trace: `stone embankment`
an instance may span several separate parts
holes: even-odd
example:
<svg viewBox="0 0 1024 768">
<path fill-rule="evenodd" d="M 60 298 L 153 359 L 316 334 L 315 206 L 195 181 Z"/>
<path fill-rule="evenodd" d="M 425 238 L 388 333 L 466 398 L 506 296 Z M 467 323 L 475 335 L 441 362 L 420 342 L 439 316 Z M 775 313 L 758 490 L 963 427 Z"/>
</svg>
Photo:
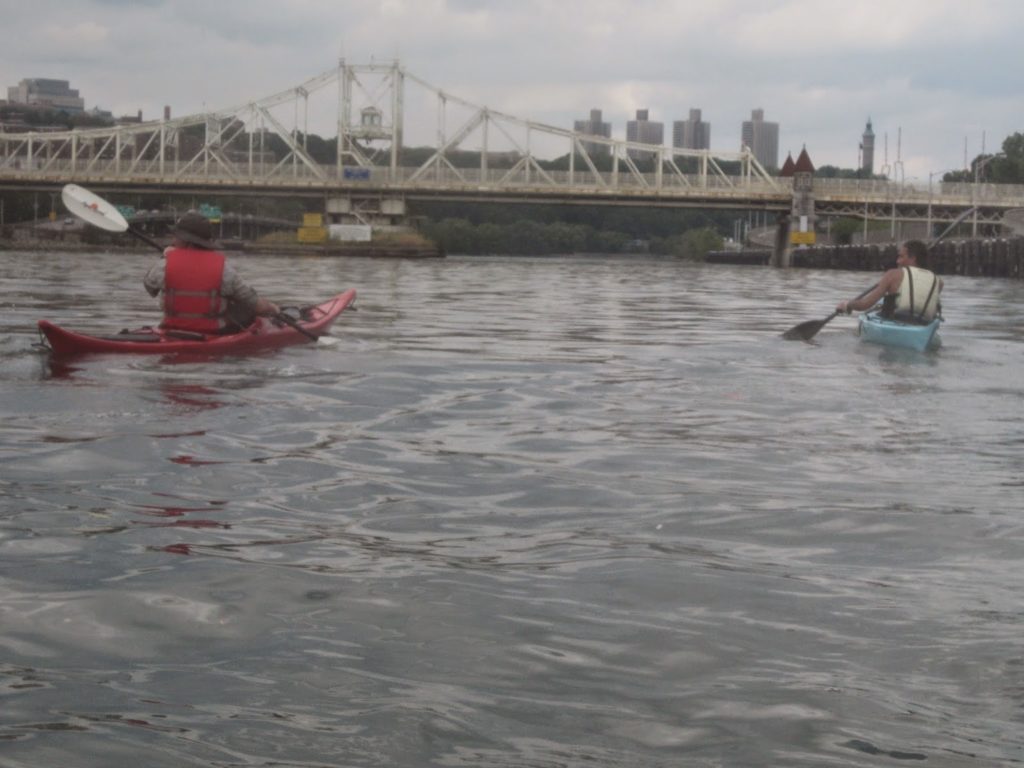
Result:
<svg viewBox="0 0 1024 768">
<path fill-rule="evenodd" d="M 1024 236 L 1008 239 L 999 239 L 944 241 L 930 249 L 928 266 L 940 274 L 1024 279 Z M 791 265 L 798 268 L 880 271 L 895 265 L 898 244 L 891 243 L 882 245 L 808 247 L 791 251 Z M 707 263 L 769 265 L 772 251 L 763 249 L 754 250 L 709 252 L 706 259 Z"/>
</svg>

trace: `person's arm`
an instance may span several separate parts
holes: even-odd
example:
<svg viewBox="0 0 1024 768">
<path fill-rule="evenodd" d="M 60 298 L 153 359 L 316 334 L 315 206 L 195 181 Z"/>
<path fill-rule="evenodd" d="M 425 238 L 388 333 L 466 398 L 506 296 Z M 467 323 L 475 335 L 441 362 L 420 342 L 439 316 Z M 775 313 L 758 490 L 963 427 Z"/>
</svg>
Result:
<svg viewBox="0 0 1024 768">
<path fill-rule="evenodd" d="M 145 276 L 143 282 L 145 289 L 150 296 L 155 297 L 160 293 L 164 286 L 164 262 L 159 262 L 151 267 Z"/>
<path fill-rule="evenodd" d="M 252 287 L 247 284 L 231 266 L 225 265 L 222 281 L 222 295 L 242 306 L 250 312 L 259 315 L 272 316 L 280 313 L 280 309 L 276 304 L 260 296 Z"/>
<path fill-rule="evenodd" d="M 894 284 L 903 273 L 898 268 L 886 272 L 875 288 L 863 296 L 855 299 L 840 301 L 836 307 L 836 312 L 847 313 L 854 311 L 863 311 L 872 307 L 887 294 L 893 292 L 898 287 L 898 283 Z"/>
<path fill-rule="evenodd" d="M 276 304 L 262 297 L 258 297 L 255 310 L 258 315 L 272 316 L 280 314 L 280 309 Z"/>
</svg>

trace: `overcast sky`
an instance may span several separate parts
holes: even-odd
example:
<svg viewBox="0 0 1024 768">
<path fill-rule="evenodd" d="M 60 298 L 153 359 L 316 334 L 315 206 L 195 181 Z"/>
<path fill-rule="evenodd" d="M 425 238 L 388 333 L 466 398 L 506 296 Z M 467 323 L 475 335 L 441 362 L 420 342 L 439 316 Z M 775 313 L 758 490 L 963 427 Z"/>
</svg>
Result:
<svg viewBox="0 0 1024 768">
<path fill-rule="evenodd" d="M 876 172 L 886 162 L 908 180 L 963 166 L 965 157 L 998 150 L 1006 136 L 1024 129 L 1024 2 L 1013 0 L 501 0 L 4 0 L 0 33 L 0 93 L 26 77 L 67 78 L 91 107 L 157 119 L 168 104 L 175 116 L 239 104 L 284 90 L 336 65 L 340 56 L 354 64 L 398 58 L 410 72 L 456 96 L 526 119 L 567 127 L 600 107 L 616 138 L 625 138 L 625 123 L 640 107 L 665 124 L 669 143 L 672 121 L 686 119 L 690 108 L 700 108 L 710 125 L 713 149 L 738 151 L 741 124 L 757 106 L 780 127 L 780 160 L 806 146 L 814 163 L 856 167 L 861 133 L 869 116 L 876 132 Z M 422 113 L 417 119 L 429 142 L 436 133 L 436 116 Z"/>
</svg>

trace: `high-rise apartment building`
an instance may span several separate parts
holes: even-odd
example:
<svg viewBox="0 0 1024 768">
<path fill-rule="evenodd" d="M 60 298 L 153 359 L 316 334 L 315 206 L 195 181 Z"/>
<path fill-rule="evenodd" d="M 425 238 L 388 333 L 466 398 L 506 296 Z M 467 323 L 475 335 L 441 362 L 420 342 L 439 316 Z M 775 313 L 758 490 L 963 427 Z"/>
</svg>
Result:
<svg viewBox="0 0 1024 768">
<path fill-rule="evenodd" d="M 764 109 L 752 109 L 751 120 L 742 122 L 741 135 L 742 146 L 750 149 L 759 163 L 767 169 L 778 169 L 778 163 L 779 123 L 764 121 Z"/>
<path fill-rule="evenodd" d="M 660 122 L 650 121 L 648 109 L 637 109 L 636 114 L 636 119 L 627 122 L 626 141 L 662 146 L 664 139 L 664 125 Z M 635 149 L 629 149 L 626 154 L 632 159 L 652 159 L 656 157 L 656 153 Z"/>
<path fill-rule="evenodd" d="M 875 135 L 872 128 L 870 117 L 866 123 L 866 128 L 863 134 L 860 147 L 861 151 L 861 169 L 870 177 L 873 173 L 873 163 Z"/>
<path fill-rule="evenodd" d="M 602 120 L 602 111 L 598 109 L 591 109 L 589 120 L 580 120 L 574 121 L 574 132 L 611 138 L 611 124 Z M 591 157 L 610 156 L 612 148 L 608 145 L 585 141 L 581 142 L 585 150 Z"/>
<path fill-rule="evenodd" d="M 79 97 L 78 89 L 70 89 L 68 80 L 62 80 L 35 78 L 21 80 L 18 86 L 12 86 L 8 88 L 8 100 L 12 103 L 48 107 L 73 114 L 84 112 L 84 100 Z"/>
<path fill-rule="evenodd" d="M 691 149 L 710 149 L 710 124 L 701 120 L 701 109 L 690 109 L 688 119 L 683 121 L 674 121 L 673 126 L 673 147 Z"/>
</svg>

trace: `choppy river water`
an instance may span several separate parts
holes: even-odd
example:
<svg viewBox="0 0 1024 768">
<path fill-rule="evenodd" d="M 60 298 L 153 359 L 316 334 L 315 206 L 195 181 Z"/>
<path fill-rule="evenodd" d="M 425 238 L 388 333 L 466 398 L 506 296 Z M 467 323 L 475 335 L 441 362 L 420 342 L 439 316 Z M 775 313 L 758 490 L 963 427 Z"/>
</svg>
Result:
<svg viewBox="0 0 1024 768">
<path fill-rule="evenodd" d="M 264 355 L 202 363 L 107 355 L 54 366 L 34 345 L 39 317 L 82 330 L 108 331 L 156 319 L 157 308 L 140 287 L 150 255 L 0 253 L 0 766 L 517 766 L 1012 766 L 1024 761 L 1024 282 L 947 277 L 942 349 L 926 354 L 894 352 L 859 342 L 852 318 L 836 318 L 808 345 L 778 337 L 796 322 L 828 315 L 837 300 L 858 294 L 875 275 L 699 265 L 644 258 L 460 258 L 426 261 L 236 257 L 241 272 L 272 299 L 297 304 L 355 286 L 358 310 L 342 314 L 333 338 Z"/>
</svg>

